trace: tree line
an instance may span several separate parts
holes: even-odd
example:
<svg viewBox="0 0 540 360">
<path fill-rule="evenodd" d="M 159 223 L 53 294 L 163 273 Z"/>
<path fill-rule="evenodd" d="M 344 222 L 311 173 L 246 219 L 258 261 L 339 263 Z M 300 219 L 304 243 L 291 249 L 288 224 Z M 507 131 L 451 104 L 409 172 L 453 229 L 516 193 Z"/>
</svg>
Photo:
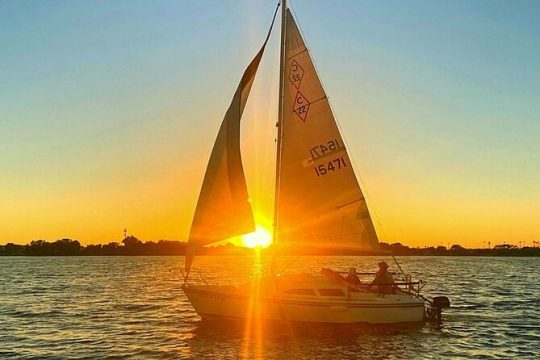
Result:
<svg viewBox="0 0 540 360">
<path fill-rule="evenodd" d="M 64 238 L 51 242 L 43 240 L 35 240 L 25 245 L 9 243 L 0 247 L 0 256 L 131 256 L 154 255 L 186 255 L 186 242 L 168 240 L 150 241 L 143 242 L 133 236 L 128 236 L 120 242 L 110 242 L 106 244 L 91 244 L 84 246 L 77 240 Z M 540 247 L 526 247 L 520 248 L 510 245 L 498 245 L 490 249 L 468 249 L 456 244 L 448 248 L 443 246 L 419 248 L 412 248 L 400 243 L 387 244 L 389 243 L 380 242 L 380 250 L 401 256 L 540 256 Z M 219 246 L 203 248 L 197 252 L 201 255 L 246 255 L 252 253 L 252 249 L 227 244 Z M 308 248 L 286 249 L 285 254 L 296 255 L 377 255 L 381 252 L 360 252 L 356 253 L 337 251 L 330 252 L 326 249 Z"/>
<path fill-rule="evenodd" d="M 519 248 L 513 245 L 505 244 L 496 245 L 492 248 L 468 249 L 456 243 L 448 248 L 444 246 L 417 248 L 412 248 L 400 243 L 387 244 L 381 241 L 380 246 L 381 250 L 390 251 L 393 255 L 406 256 L 540 256 L 540 247 L 523 247 Z"/>
<path fill-rule="evenodd" d="M 132 236 L 127 236 L 121 243 L 115 242 L 110 242 L 106 244 L 90 244 L 83 247 L 78 240 L 69 239 L 65 238 L 50 242 L 43 240 L 34 240 L 25 245 L 21 245 L 10 243 L 0 247 L 0 255 L 39 256 L 80 256 L 119 255 L 183 255 L 185 252 L 185 243 L 175 241 L 161 240 L 158 242 L 151 241 L 144 243 Z"/>
</svg>

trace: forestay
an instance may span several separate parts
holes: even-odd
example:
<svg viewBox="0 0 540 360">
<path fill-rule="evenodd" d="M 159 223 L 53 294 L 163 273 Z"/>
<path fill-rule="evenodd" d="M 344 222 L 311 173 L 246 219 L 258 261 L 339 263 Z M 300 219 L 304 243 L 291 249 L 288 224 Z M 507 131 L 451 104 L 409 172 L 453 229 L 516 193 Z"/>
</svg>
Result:
<svg viewBox="0 0 540 360">
<path fill-rule="evenodd" d="M 255 224 L 247 190 L 240 149 L 240 122 L 253 82 L 273 25 L 274 19 L 264 43 L 245 71 L 223 120 L 209 160 L 194 216 L 188 241 L 185 265 L 187 279 L 193 260 L 197 248 L 232 237 L 255 231 Z"/>
<path fill-rule="evenodd" d="M 285 73 L 281 139 L 281 161 L 278 172 L 278 209 L 277 216 L 278 240 L 281 245 L 352 249 L 373 249 L 378 247 L 377 237 L 364 196 L 360 188 L 349 157 L 326 96 L 304 42 L 291 13 L 287 10 L 286 20 L 285 65 Z"/>
</svg>

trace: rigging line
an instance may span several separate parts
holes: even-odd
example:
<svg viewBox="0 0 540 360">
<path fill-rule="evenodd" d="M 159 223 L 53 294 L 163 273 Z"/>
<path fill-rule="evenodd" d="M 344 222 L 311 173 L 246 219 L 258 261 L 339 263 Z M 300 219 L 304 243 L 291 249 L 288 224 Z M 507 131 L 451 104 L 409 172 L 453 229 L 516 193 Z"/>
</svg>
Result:
<svg viewBox="0 0 540 360">
<path fill-rule="evenodd" d="M 382 238 L 386 239 L 385 232 L 379 216 L 374 203 L 363 178 L 360 174 L 361 172 L 354 169 L 360 169 L 353 153 L 348 151 L 349 158 L 353 165 L 353 170 L 359 181 L 361 189 L 364 194 L 364 199 L 368 205 L 368 209 L 370 209 L 374 219 L 379 226 L 380 233 Z M 336 123 L 341 133 L 341 127 L 336 117 L 333 109 L 332 109 Z M 342 139 L 348 149 L 349 147 L 346 140 L 342 135 Z M 333 107 L 330 105 L 331 109 Z M 379 237 L 379 241 L 381 240 Z"/>
<path fill-rule="evenodd" d="M 281 4 L 279 1 L 278 3 L 275 10 L 272 21 L 270 27 L 270 28 L 265 39 L 263 47 L 264 46 L 265 46 L 269 39 L 276 17 L 277 14 L 280 6 Z"/>
<path fill-rule="evenodd" d="M 245 70 L 237 89 L 241 89 L 245 87 L 248 82 L 253 82 L 255 77 L 261 60 L 263 55 L 272 30 L 280 4 L 278 3 L 275 10 L 271 24 L 264 42 L 256 55 L 253 59 L 246 70 Z M 255 69 L 251 69 L 251 65 L 253 65 L 253 62 L 258 58 L 257 62 L 255 64 Z M 241 100 L 239 104 L 239 110 L 241 106 Z M 242 112 L 239 113 L 242 115 Z M 241 99 L 241 93 L 240 96 Z"/>
<path fill-rule="evenodd" d="M 406 276 L 406 274 L 403 270 L 396 258 L 392 253 L 392 257 L 400 272 L 400 276 L 401 275 L 404 280 Z"/>
<path fill-rule="evenodd" d="M 344 207 L 348 206 L 361 201 L 365 201 L 365 197 L 362 197 L 346 203 L 338 206 L 334 209 L 340 209 Z"/>
<path fill-rule="evenodd" d="M 299 52 L 298 53 L 288 57 L 287 60 L 290 60 L 296 57 L 301 54 L 303 54 L 303 53 L 308 51 L 307 46 L 306 49 Z"/>
<path fill-rule="evenodd" d="M 359 169 L 354 157 L 350 152 L 347 152 L 352 163 L 353 171 L 359 182 L 359 185 L 363 193 L 367 204 L 369 204 L 368 209 L 369 210 L 370 206 L 373 214 L 372 218 L 374 217 L 376 221 L 379 226 L 380 232 L 383 238 L 385 233 L 377 212 L 375 206 L 371 200 L 368 190 L 362 177 L 355 169 Z M 334 117 L 335 122 L 341 135 L 343 141 L 346 148 L 350 148 L 347 142 L 335 112 L 329 99 L 328 98 L 328 103 Z M 320 83 L 326 96 L 328 96 L 322 79 L 314 58 L 310 56 L 313 65 L 317 74 Z M 297 27 L 303 39 L 306 50 L 311 55 L 311 50 L 305 37 L 300 24 L 298 20 L 296 22 Z M 288 6 L 290 10 L 296 19 L 298 19 L 291 5 Z"/>
<path fill-rule="evenodd" d="M 309 102 L 309 105 L 311 105 L 323 100 L 328 99 L 328 98 L 326 95 L 322 97 L 313 101 Z"/>
</svg>

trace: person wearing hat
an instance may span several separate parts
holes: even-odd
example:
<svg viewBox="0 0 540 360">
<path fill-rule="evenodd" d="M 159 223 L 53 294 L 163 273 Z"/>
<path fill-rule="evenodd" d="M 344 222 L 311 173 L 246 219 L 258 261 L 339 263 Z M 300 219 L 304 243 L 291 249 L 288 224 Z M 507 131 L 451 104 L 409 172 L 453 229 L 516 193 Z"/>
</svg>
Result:
<svg viewBox="0 0 540 360">
<path fill-rule="evenodd" d="M 392 275 L 388 271 L 388 264 L 383 261 L 378 264 L 379 265 L 379 269 L 376 274 L 374 279 L 368 287 L 368 289 L 375 285 L 378 287 L 379 293 L 385 294 L 389 294 L 393 292 L 393 287 L 394 281 Z"/>
</svg>

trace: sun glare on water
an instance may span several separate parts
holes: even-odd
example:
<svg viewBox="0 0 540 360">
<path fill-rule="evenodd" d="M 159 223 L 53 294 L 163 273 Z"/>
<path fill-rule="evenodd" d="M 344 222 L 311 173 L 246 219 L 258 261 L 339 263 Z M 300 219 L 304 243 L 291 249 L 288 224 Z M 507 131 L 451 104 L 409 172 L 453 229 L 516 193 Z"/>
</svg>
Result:
<svg viewBox="0 0 540 360">
<path fill-rule="evenodd" d="M 258 247 L 265 248 L 269 246 L 272 242 L 272 238 L 271 233 L 261 227 L 257 227 L 255 232 L 250 233 L 242 236 L 242 241 L 244 246 L 250 248 L 254 248 Z"/>
</svg>

